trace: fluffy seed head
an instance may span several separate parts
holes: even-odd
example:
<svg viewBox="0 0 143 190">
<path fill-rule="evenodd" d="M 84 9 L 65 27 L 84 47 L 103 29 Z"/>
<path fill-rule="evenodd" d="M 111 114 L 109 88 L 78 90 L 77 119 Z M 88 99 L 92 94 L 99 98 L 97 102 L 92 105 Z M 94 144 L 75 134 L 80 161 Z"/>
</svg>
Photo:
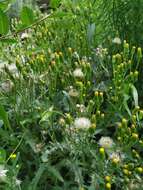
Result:
<svg viewBox="0 0 143 190">
<path fill-rule="evenodd" d="M 121 39 L 118 37 L 116 37 L 111 41 L 115 44 L 121 44 Z"/>
<path fill-rule="evenodd" d="M 78 69 L 75 69 L 73 73 L 74 77 L 79 78 L 83 78 L 84 76 L 84 75 L 81 68 L 76 68 Z"/>
<path fill-rule="evenodd" d="M 113 140 L 109 137 L 101 137 L 99 141 L 99 145 L 104 148 L 107 149 L 112 148 L 114 144 Z"/>
<path fill-rule="evenodd" d="M 80 129 L 86 129 L 90 128 L 91 124 L 90 120 L 89 119 L 84 117 L 79 117 L 81 118 L 76 118 L 74 122 L 74 124 L 75 128 Z"/>
</svg>

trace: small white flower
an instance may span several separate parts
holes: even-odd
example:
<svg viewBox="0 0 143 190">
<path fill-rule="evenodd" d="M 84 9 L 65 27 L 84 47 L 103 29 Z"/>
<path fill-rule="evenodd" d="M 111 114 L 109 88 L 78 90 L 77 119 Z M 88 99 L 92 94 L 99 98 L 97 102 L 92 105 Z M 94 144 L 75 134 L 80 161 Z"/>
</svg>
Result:
<svg viewBox="0 0 143 190">
<path fill-rule="evenodd" d="M 91 123 L 89 119 L 84 117 L 79 117 L 81 118 L 76 118 L 74 122 L 74 124 L 75 128 L 80 129 L 88 129 L 91 125 Z"/>
<path fill-rule="evenodd" d="M 22 33 L 21 38 L 22 40 L 25 39 L 29 38 L 29 34 L 25 32 L 26 33 Z"/>
<path fill-rule="evenodd" d="M 20 186 L 22 182 L 22 181 L 16 178 L 15 182 L 17 186 Z"/>
<path fill-rule="evenodd" d="M 113 140 L 109 137 L 101 137 L 99 141 L 99 145 L 102 147 L 106 149 L 108 149 L 112 148 L 114 144 Z"/>
<path fill-rule="evenodd" d="M 79 54 L 75 51 L 73 54 L 74 57 L 79 60 Z"/>
<path fill-rule="evenodd" d="M 5 167 L 2 165 L 0 167 L 0 181 L 4 181 L 6 177 L 6 173 L 9 171 L 3 168 Z"/>
<path fill-rule="evenodd" d="M 86 107 L 82 104 L 76 104 L 77 109 L 82 113 L 86 111 Z"/>
<path fill-rule="evenodd" d="M 16 66 L 13 62 L 12 64 L 4 63 L 5 64 L 1 64 L 0 67 L 0 71 L 2 71 L 3 72 L 6 67 L 12 74 L 14 74 L 17 78 L 18 76 L 18 71 Z"/>
<path fill-rule="evenodd" d="M 73 97 L 77 97 L 79 94 L 77 90 L 72 88 L 71 88 L 68 93 L 69 95 L 69 96 Z"/>
<path fill-rule="evenodd" d="M 121 39 L 118 37 L 116 37 L 111 41 L 115 44 L 121 44 Z"/>
<path fill-rule="evenodd" d="M 1 91 L 10 92 L 11 91 L 13 87 L 13 83 L 9 80 L 7 80 L 3 82 L 0 86 L 0 91 L 3 90 Z"/>
<path fill-rule="evenodd" d="M 137 190 L 141 189 L 141 187 L 140 183 L 139 183 L 134 180 L 132 180 L 128 185 L 129 190 Z"/>
<path fill-rule="evenodd" d="M 83 78 L 84 76 L 84 75 L 81 68 L 76 68 L 78 69 L 75 69 L 73 73 L 74 77 L 79 78 Z"/>
<path fill-rule="evenodd" d="M 121 157 L 119 153 L 118 152 L 114 152 L 110 154 L 109 157 L 111 160 L 116 159 L 119 163 L 121 161 Z"/>
</svg>

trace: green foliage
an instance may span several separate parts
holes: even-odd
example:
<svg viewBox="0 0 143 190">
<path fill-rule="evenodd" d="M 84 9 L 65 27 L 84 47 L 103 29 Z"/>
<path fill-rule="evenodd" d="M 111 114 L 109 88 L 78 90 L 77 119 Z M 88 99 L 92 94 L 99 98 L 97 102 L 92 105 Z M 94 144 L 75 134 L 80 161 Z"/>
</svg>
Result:
<svg viewBox="0 0 143 190">
<path fill-rule="evenodd" d="M 122 39 L 125 39 L 134 44 L 139 44 L 141 45 L 143 41 L 142 33 L 143 29 L 143 13 L 142 11 L 143 7 L 142 0 L 131 1 L 129 0 L 121 0 L 115 1 L 117 0 L 112 0 L 108 2 L 106 0 L 102 0 L 100 1 L 99 1 L 101 12 L 100 17 L 106 27 L 108 34 L 110 35 L 111 30 L 114 31 L 114 34 L 118 33 Z"/>
<path fill-rule="evenodd" d="M 130 190 L 133 186 L 137 189 L 141 189 L 143 182 L 142 176 L 143 172 L 143 156 L 142 152 L 143 144 L 143 103 L 139 88 L 141 79 L 142 59 L 142 48 L 133 46 L 126 41 L 119 38 L 122 34 L 115 26 L 111 16 L 109 21 L 109 15 L 113 14 L 113 3 L 101 1 L 75 0 L 77 1 L 65 0 L 60 1 L 54 0 L 51 3 L 52 9 L 49 17 L 37 12 L 33 12 L 29 7 L 23 7 L 20 19 L 12 19 L 11 31 L 18 35 L 8 37 L 3 33 L 4 40 L 0 40 L 0 136 L 1 140 L 0 145 L 0 189 L 5 190 L 12 190 L 10 189 L 23 190 L 106 190 L 104 189 Z M 35 15 L 43 19 L 35 20 Z M 16 28 L 23 27 L 19 33 Z"/>
<path fill-rule="evenodd" d="M 22 23 L 24 26 L 27 26 L 33 23 L 34 21 L 34 16 L 33 12 L 30 8 L 26 7 L 23 7 L 22 11 L 21 12 L 21 17 L 20 15 Z"/>
<path fill-rule="evenodd" d="M 6 111 L 5 111 L 3 106 L 1 104 L 0 106 L 0 118 L 4 123 L 4 125 L 6 129 L 10 129 L 11 128 L 10 125 L 8 118 L 8 115 Z"/>
<path fill-rule="evenodd" d="M 6 14 L 0 9 L 0 33 L 1 35 L 6 34 L 8 33 L 9 29 L 9 20 Z"/>
<path fill-rule="evenodd" d="M 50 3 L 50 7 L 53 8 L 57 8 L 60 4 L 61 0 L 51 0 Z"/>
</svg>

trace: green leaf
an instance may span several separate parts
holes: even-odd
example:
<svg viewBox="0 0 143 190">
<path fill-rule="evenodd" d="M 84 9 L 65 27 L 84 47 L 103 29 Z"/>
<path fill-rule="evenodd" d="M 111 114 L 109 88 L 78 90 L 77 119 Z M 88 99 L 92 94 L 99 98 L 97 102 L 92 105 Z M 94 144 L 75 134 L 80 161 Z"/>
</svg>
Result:
<svg viewBox="0 0 143 190">
<path fill-rule="evenodd" d="M 1 0 L 0 3 L 0 9 L 3 10 L 3 11 L 7 9 L 9 5 L 9 1 L 7 0 L 8 1 L 5 0 Z"/>
<path fill-rule="evenodd" d="M 23 25 L 27 26 L 32 24 L 34 21 L 34 14 L 32 10 L 32 9 L 29 8 L 25 6 L 26 7 L 22 7 L 24 8 L 22 9 L 20 17 Z"/>
<path fill-rule="evenodd" d="M 3 122 L 4 121 L 0 120 L 0 129 L 3 125 Z"/>
<path fill-rule="evenodd" d="M 132 114 L 128 106 L 127 100 L 128 101 L 130 97 L 126 94 L 124 95 L 124 99 L 123 103 L 126 110 L 131 117 Z"/>
<path fill-rule="evenodd" d="M 7 34 L 9 30 L 9 20 L 7 15 L 0 9 L 0 34 L 3 35 Z"/>
<path fill-rule="evenodd" d="M 95 33 L 95 27 L 96 29 L 95 24 L 96 23 L 91 23 L 93 24 L 89 24 L 87 28 L 87 38 L 90 46 L 92 44 Z"/>
<path fill-rule="evenodd" d="M 138 94 L 137 90 L 133 84 L 129 86 L 131 87 L 131 88 L 134 101 L 136 108 L 138 105 Z"/>
<path fill-rule="evenodd" d="M 58 11 L 54 12 L 51 16 L 53 18 L 62 18 L 66 16 L 68 17 L 72 17 L 73 15 L 70 13 L 69 13 L 62 11 Z"/>
<path fill-rule="evenodd" d="M 5 111 L 3 106 L 1 104 L 0 106 L 0 118 L 4 123 L 4 125 L 6 129 L 10 129 L 11 128 L 10 125 L 8 118 L 8 115 L 6 111 Z"/>
<path fill-rule="evenodd" d="M 8 38 L 4 38 L 3 40 L 2 38 L 0 42 L 11 44 L 17 43 L 17 40 L 15 39 Z"/>
<path fill-rule="evenodd" d="M 39 123 L 46 121 L 49 121 L 49 118 L 52 116 L 53 112 L 53 106 L 52 106 L 49 108 L 50 109 L 42 113 L 42 117 Z"/>
<path fill-rule="evenodd" d="M 47 168 L 45 165 L 46 164 L 41 164 L 37 172 L 36 173 L 36 174 L 31 183 L 29 186 L 28 190 L 35 190 L 38 188 L 36 188 L 39 181 L 43 173 Z"/>
<path fill-rule="evenodd" d="M 0 149 L 0 163 L 4 163 L 6 159 L 6 151 L 4 149 Z"/>
<path fill-rule="evenodd" d="M 60 4 L 61 0 L 51 0 L 50 3 L 50 7 L 53 8 L 58 8 L 58 7 Z"/>
<path fill-rule="evenodd" d="M 56 179 L 54 180 L 59 180 L 60 182 L 64 182 L 64 180 L 60 173 L 59 172 L 55 167 L 48 165 L 48 168 L 47 169 L 50 174 Z"/>
<path fill-rule="evenodd" d="M 44 163 L 42 164 L 40 164 L 40 166 L 37 172 L 36 173 L 36 174 L 31 183 L 29 186 L 28 190 L 36 190 L 37 188 L 37 186 L 43 173 L 46 171 L 47 171 L 49 175 L 52 175 L 55 179 L 55 180 L 57 179 L 62 182 L 64 181 L 58 170 L 54 167 Z"/>
</svg>

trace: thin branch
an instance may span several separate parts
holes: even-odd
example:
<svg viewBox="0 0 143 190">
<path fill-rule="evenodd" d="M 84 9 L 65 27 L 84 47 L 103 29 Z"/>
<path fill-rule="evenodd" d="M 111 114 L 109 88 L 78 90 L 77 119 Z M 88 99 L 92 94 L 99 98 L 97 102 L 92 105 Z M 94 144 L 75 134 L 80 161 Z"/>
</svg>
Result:
<svg viewBox="0 0 143 190">
<path fill-rule="evenodd" d="M 51 16 L 51 14 L 49 14 L 40 19 L 30 25 L 15 32 L 11 34 L 10 34 L 0 37 L 0 40 L 3 40 L 17 35 L 23 32 L 28 29 L 33 27 L 38 24 L 42 22 Z"/>
</svg>

